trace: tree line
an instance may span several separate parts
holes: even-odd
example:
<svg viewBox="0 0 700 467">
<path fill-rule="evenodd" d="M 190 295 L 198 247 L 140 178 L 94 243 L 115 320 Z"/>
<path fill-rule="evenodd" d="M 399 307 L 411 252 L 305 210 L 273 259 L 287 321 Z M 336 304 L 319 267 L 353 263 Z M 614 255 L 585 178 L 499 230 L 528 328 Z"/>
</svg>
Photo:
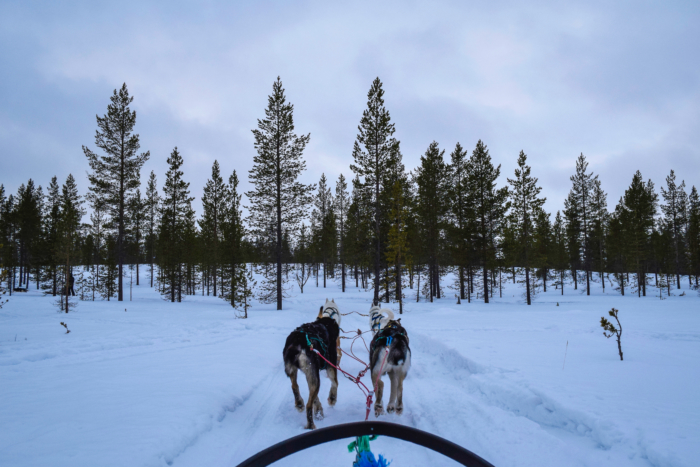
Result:
<svg viewBox="0 0 700 467">
<path fill-rule="evenodd" d="M 70 307 L 67 286 L 75 280 L 82 299 L 124 300 L 126 278 L 139 286 L 144 265 L 148 268 L 148 283 L 172 303 L 197 293 L 218 296 L 246 314 L 253 297 L 281 308 L 293 282 L 302 291 L 311 278 L 325 287 L 329 278 L 338 281 L 343 292 L 351 285 L 374 290 L 374 301 L 397 302 L 401 312 L 405 300 L 439 300 L 451 289 L 459 300 L 489 302 L 508 279 L 522 284 L 527 305 L 548 286 L 563 293 L 566 285 L 590 293 L 592 281 L 625 293 L 644 295 L 650 281 L 668 289 L 681 287 L 681 276 L 688 276 L 689 286 L 697 289 L 700 272 L 700 199 L 695 185 L 689 191 L 671 170 L 658 194 L 653 182 L 636 172 L 624 194 L 611 211 L 599 177 L 589 170 L 585 155 L 579 155 L 563 210 L 552 215 L 543 209 L 545 199 L 523 151 L 518 155 L 517 168 L 504 186 L 496 184 L 502 168 L 494 163 L 484 142 L 479 139 L 471 153 L 458 142 L 448 156 L 436 141 L 429 144 L 416 169 L 407 172 L 389 111 L 385 107 L 383 85 L 378 78 L 372 82 L 352 150 L 351 180 L 341 174 L 334 185 L 323 174 L 317 184 L 305 185 L 298 180 L 307 167 L 303 155 L 311 136 L 295 134 L 293 111 L 279 77 L 274 83 L 265 113 L 253 131 L 256 155 L 248 177 L 253 189 L 242 194 L 235 169 L 226 181 L 216 160 L 202 194 L 203 214 L 197 219 L 182 168 L 183 156 L 176 147 L 171 151 L 162 189 L 153 171 L 141 192 L 141 171 L 151 154 L 140 150 L 139 134 L 134 133 L 137 113 L 129 108 L 133 100 L 125 84 L 112 95 L 105 115 L 97 119 L 94 149 L 82 146 L 90 169 L 87 193 L 81 195 L 71 174 L 62 185 L 54 176 L 45 191 L 31 179 L 11 195 L 0 184 L 0 263 L 9 292 L 34 286 L 61 298 L 61 309 Z M 82 222 L 90 206 L 89 222 Z M 243 194 L 248 212 L 244 217 Z"/>
</svg>

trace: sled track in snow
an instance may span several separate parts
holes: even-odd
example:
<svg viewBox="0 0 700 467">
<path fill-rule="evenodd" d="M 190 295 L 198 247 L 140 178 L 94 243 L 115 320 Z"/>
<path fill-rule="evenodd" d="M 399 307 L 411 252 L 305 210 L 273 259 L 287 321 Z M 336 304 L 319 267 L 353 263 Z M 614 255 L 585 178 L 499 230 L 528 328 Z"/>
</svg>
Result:
<svg viewBox="0 0 700 467">
<path fill-rule="evenodd" d="M 469 449 L 499 467 L 512 465 L 513 451 L 519 452 L 518 466 L 567 465 L 599 465 L 602 461 L 614 466 L 616 458 L 632 460 L 631 465 L 673 465 L 672 461 L 662 459 L 640 439 L 629 439 L 612 425 L 567 408 L 521 381 L 511 372 L 483 366 L 469 359 L 435 339 L 410 330 L 413 365 L 404 386 L 404 415 L 385 414 L 379 419 L 404 424 L 434 433 Z M 305 416 L 294 409 L 289 380 L 284 373 L 280 357 L 279 364 L 270 365 L 271 372 L 245 395 L 213 417 L 210 426 L 194 435 L 180 450 L 163 458 L 168 465 L 234 466 L 251 455 L 276 443 L 304 432 Z M 339 378 L 338 404 L 329 408 L 326 399 L 331 382 L 322 374 L 320 398 L 324 407 L 325 419 L 316 422 L 318 427 L 364 420 L 364 400 L 356 385 L 344 378 Z M 452 461 L 420 447 L 410 446 L 398 440 L 381 439 L 373 443 L 373 450 L 395 460 L 395 465 L 457 465 Z M 304 451 L 304 462 L 310 464 L 350 466 L 353 460 L 344 447 L 348 443 L 337 442 Z M 345 357 L 342 361 L 343 368 L 356 375 L 362 365 Z M 301 453 L 279 462 L 279 466 L 298 465 Z M 303 377 L 299 382 L 305 402 L 308 391 Z M 385 390 L 384 408 L 388 401 L 388 379 L 385 375 Z M 614 449 L 621 452 L 611 457 L 609 452 Z M 369 386 L 369 378 L 365 375 L 364 382 Z M 591 454 L 590 446 L 599 448 Z"/>
</svg>

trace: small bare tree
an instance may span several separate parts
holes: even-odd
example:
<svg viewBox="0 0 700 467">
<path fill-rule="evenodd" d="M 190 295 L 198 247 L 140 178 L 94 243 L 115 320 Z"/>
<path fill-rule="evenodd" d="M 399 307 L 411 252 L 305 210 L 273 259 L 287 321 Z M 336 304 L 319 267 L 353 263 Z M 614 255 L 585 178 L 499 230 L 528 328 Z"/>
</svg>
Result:
<svg viewBox="0 0 700 467">
<path fill-rule="evenodd" d="M 623 353 L 621 347 L 621 338 L 622 328 L 618 316 L 619 310 L 612 308 L 609 312 L 609 316 L 614 317 L 618 325 L 618 329 L 609 321 L 605 317 L 601 317 L 600 325 L 604 330 L 604 334 L 606 338 L 610 338 L 614 335 L 616 336 L 619 354 L 621 361 L 623 360 Z"/>
<path fill-rule="evenodd" d="M 308 281 L 312 273 L 311 268 L 311 264 L 302 264 L 304 263 L 298 265 L 295 275 L 296 276 L 296 280 L 299 286 L 301 294 L 303 293 L 303 289 L 305 285 Z"/>
</svg>

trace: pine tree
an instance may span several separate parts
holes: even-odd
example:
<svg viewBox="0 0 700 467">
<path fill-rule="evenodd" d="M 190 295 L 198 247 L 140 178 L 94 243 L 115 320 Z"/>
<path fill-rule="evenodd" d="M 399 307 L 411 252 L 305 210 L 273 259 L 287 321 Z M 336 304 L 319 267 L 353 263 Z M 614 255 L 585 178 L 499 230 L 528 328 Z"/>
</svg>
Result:
<svg viewBox="0 0 700 467">
<path fill-rule="evenodd" d="M 64 300 L 61 300 L 60 307 L 62 311 L 69 312 L 70 305 L 69 294 L 70 279 L 73 277 L 73 265 L 77 263 L 77 257 L 79 253 L 79 231 L 81 224 L 81 220 L 84 213 L 82 206 L 83 202 L 81 197 L 78 192 L 74 177 L 70 173 L 62 187 L 60 202 L 60 219 L 58 227 L 57 257 L 61 260 L 63 271 L 64 288 L 63 293 Z"/>
<path fill-rule="evenodd" d="M 105 240 L 105 246 L 103 250 L 104 255 L 101 261 L 104 265 L 97 270 L 97 289 L 103 300 L 106 299 L 109 301 L 117 295 L 118 264 L 116 256 L 116 243 L 115 236 L 110 233 Z"/>
<path fill-rule="evenodd" d="M 157 230 L 159 222 L 160 208 L 160 204 L 161 200 L 158 192 L 156 176 L 153 171 L 151 171 L 148 182 L 146 191 L 145 204 L 146 240 L 146 252 L 148 256 L 148 261 L 150 265 L 150 286 L 153 287 L 154 273 L 154 267 L 155 249 L 157 241 Z"/>
<path fill-rule="evenodd" d="M 685 191 L 685 183 L 683 180 L 680 185 L 676 185 L 676 176 L 672 169 L 670 175 L 666 177 L 667 189 L 661 188 L 661 192 L 665 202 L 661 207 L 665 221 L 670 229 L 671 239 L 674 252 L 674 258 L 673 262 L 677 288 L 680 289 L 680 280 L 681 268 L 683 261 L 684 249 L 684 231 L 688 219 L 686 218 L 687 210 L 688 197 Z"/>
<path fill-rule="evenodd" d="M 609 220 L 610 215 L 607 210 L 607 195 L 602 189 L 600 180 L 596 177 L 593 181 L 591 212 L 591 247 L 592 267 L 599 271 L 599 276 L 601 280 L 603 291 L 605 291 L 605 286 L 604 273 L 606 266 L 606 239 Z"/>
<path fill-rule="evenodd" d="M 638 170 L 633 177 L 630 187 L 626 190 L 621 202 L 621 214 L 620 219 L 628 236 L 626 240 L 630 254 L 630 258 L 634 265 L 637 278 L 638 295 L 642 294 L 646 297 L 646 280 L 647 262 L 650 248 L 649 243 L 651 234 L 654 224 L 658 196 L 654 191 L 654 183 L 650 180 L 645 184 L 641 174 Z"/>
<path fill-rule="evenodd" d="M 406 265 L 411 265 L 411 257 L 409 252 L 407 222 L 408 218 L 410 214 L 405 194 L 405 190 L 400 180 L 396 180 L 392 192 L 392 197 L 391 210 L 389 214 L 390 223 L 390 227 L 388 235 L 387 255 L 387 263 L 393 265 L 394 273 L 394 279 L 396 287 L 396 300 L 399 304 L 399 314 L 403 313 L 402 268 Z"/>
<path fill-rule="evenodd" d="M 133 248 L 133 259 L 136 269 L 136 286 L 140 285 L 139 265 L 142 257 L 142 245 L 143 231 L 146 219 L 146 212 L 145 214 L 146 203 L 141 194 L 140 189 L 137 188 L 134 194 L 128 201 L 128 211 L 129 231 Z"/>
<path fill-rule="evenodd" d="M 138 154 L 140 148 L 139 135 L 132 133 L 136 122 L 136 112 L 131 110 L 129 106 L 133 100 L 129 95 L 125 82 L 119 91 L 115 89 L 108 105 L 108 112 L 102 117 L 96 116 L 98 128 L 95 137 L 95 144 L 106 154 L 99 156 L 83 145 L 83 151 L 88 160 L 92 172 L 88 176 L 91 192 L 95 194 L 108 210 L 116 226 L 117 232 L 116 248 L 119 274 L 118 281 L 118 300 L 123 301 L 123 266 L 125 258 L 124 244 L 125 240 L 127 216 L 126 210 L 129 197 L 140 184 L 140 170 L 150 156 L 149 152 Z"/>
<path fill-rule="evenodd" d="M 350 205 L 348 209 L 347 224 L 347 230 L 345 244 L 346 255 L 349 259 L 354 269 L 355 285 L 358 287 L 367 288 L 365 281 L 366 276 L 365 272 L 371 263 L 371 259 L 374 255 L 371 253 L 372 247 L 370 235 L 372 227 L 370 196 L 366 187 L 360 181 L 358 176 L 353 179 L 353 187 Z M 362 282 L 360 285 L 360 278 L 362 278 Z"/>
<path fill-rule="evenodd" d="M 14 195 L 10 194 L 3 203 L 2 208 L 2 221 L 3 243 L 2 253 L 3 257 L 3 264 L 7 272 L 6 279 L 8 284 L 7 288 L 11 297 L 15 282 L 15 269 L 17 265 L 17 243 L 16 236 L 17 232 L 16 207 L 16 201 Z"/>
<path fill-rule="evenodd" d="M 17 201 L 15 208 L 14 219 L 17 231 L 15 237 L 18 244 L 19 264 L 19 286 L 28 288 L 30 271 L 31 266 L 38 266 L 40 243 L 41 237 L 43 194 L 41 186 L 36 186 L 31 178 L 26 185 L 22 184 L 18 190 Z"/>
<path fill-rule="evenodd" d="M 400 164 L 399 142 L 393 136 L 395 129 L 391 121 L 390 115 L 384 106 L 382 83 L 377 77 L 373 82 L 368 93 L 367 109 L 363 113 L 353 150 L 354 163 L 350 166 L 354 173 L 363 178 L 363 182 L 369 189 L 367 193 L 371 193 L 371 205 L 373 217 L 374 249 L 374 301 L 379 302 L 381 255 L 382 250 L 381 243 L 382 237 L 381 224 L 387 210 L 382 204 L 382 192 L 386 190 L 390 192 L 391 188 L 389 181 L 392 166 Z"/>
<path fill-rule="evenodd" d="M 468 283 L 465 290 L 465 280 L 468 282 L 468 275 L 467 268 L 471 268 L 472 256 L 471 241 L 474 222 L 474 217 L 469 197 L 469 177 L 468 153 L 458 142 L 451 156 L 451 162 L 449 168 L 450 177 L 449 186 L 449 217 L 450 221 L 447 230 L 453 259 L 458 268 L 459 295 L 461 300 L 466 298 L 465 291 L 469 294 Z"/>
<path fill-rule="evenodd" d="M 592 172 L 587 172 L 588 163 L 581 152 L 576 163 L 576 173 L 570 177 L 572 188 L 567 199 L 566 208 L 567 217 L 571 222 L 579 225 L 572 225 L 570 232 L 574 241 L 570 242 L 570 253 L 572 257 L 572 266 L 575 267 L 580 261 L 586 273 L 586 293 L 590 296 L 591 249 L 590 236 L 593 199 L 593 192 L 597 176 L 594 177 Z"/>
<path fill-rule="evenodd" d="M 325 174 L 322 174 L 318 186 L 318 192 L 314 199 L 314 204 L 316 208 L 314 211 L 317 217 L 317 222 L 320 227 L 319 234 L 319 249 L 323 265 L 323 287 L 326 288 L 326 282 L 328 275 L 328 271 L 337 236 L 334 223 L 333 208 L 333 198 L 330 187 L 328 187 Z"/>
<path fill-rule="evenodd" d="M 552 225 L 550 219 L 550 214 L 541 209 L 538 209 L 536 215 L 534 222 L 533 245 L 533 253 L 532 258 L 533 264 L 537 268 L 537 275 L 542 279 L 544 293 L 547 293 L 547 281 L 549 278 L 549 273 L 552 263 L 551 259 L 553 255 L 552 249 L 554 245 L 553 238 Z"/>
<path fill-rule="evenodd" d="M 496 189 L 496 180 L 500 174 L 500 166 L 494 167 L 486 145 L 480 139 L 472 153 L 469 164 L 471 169 L 469 174 L 470 196 L 476 219 L 474 242 L 483 271 L 483 294 L 485 303 L 489 303 L 488 270 L 495 265 L 497 255 L 495 239 L 498 237 L 503 219 L 508 207 L 506 203 L 508 194 L 507 186 L 500 189 Z"/>
<path fill-rule="evenodd" d="M 56 296 L 58 292 L 58 273 L 59 261 L 57 257 L 60 216 L 60 206 L 61 202 L 60 193 L 60 188 L 55 175 L 49 184 L 45 207 L 44 210 L 46 214 L 44 217 L 44 239 L 46 251 L 45 258 L 47 268 L 50 282 L 51 295 Z"/>
<path fill-rule="evenodd" d="M 700 197 L 695 186 L 693 186 L 689 197 L 688 210 L 687 242 L 688 246 L 688 259 L 690 267 L 689 272 L 689 277 L 695 275 L 695 287 L 698 288 L 698 279 L 700 275 Z"/>
<path fill-rule="evenodd" d="M 276 264 L 275 289 L 277 309 L 281 311 L 283 294 L 282 246 L 283 234 L 287 230 L 294 234 L 305 216 L 311 199 L 310 194 L 315 187 L 311 185 L 304 185 L 297 181 L 306 166 L 303 156 L 303 152 L 310 139 L 309 135 L 297 136 L 294 132 L 293 105 L 287 103 L 279 76 L 273 85 L 273 92 L 268 98 L 268 106 L 265 112 L 266 118 L 258 121 L 258 129 L 253 130 L 257 154 L 254 158 L 254 166 L 249 173 L 250 182 L 254 185 L 255 190 L 247 193 L 250 200 L 250 223 L 259 234 L 266 233 L 272 224 L 275 231 L 274 257 Z"/>
<path fill-rule="evenodd" d="M 213 295 L 217 297 L 217 284 L 218 272 L 222 262 L 220 243 L 221 233 L 221 223 L 226 201 L 230 196 L 228 192 L 227 187 L 220 174 L 219 162 L 215 160 L 212 169 L 212 175 L 205 185 L 202 199 L 203 209 L 203 215 L 201 220 L 199 221 L 205 246 L 204 256 L 209 269 L 211 269 L 213 280 Z"/>
<path fill-rule="evenodd" d="M 350 201 L 349 194 L 347 190 L 347 184 L 344 175 L 341 173 L 336 184 L 334 209 L 338 225 L 338 233 L 339 247 L 338 256 L 341 266 L 341 290 L 345 293 L 346 283 L 346 253 L 345 248 L 346 226 Z"/>
<path fill-rule="evenodd" d="M 621 295 L 625 296 L 626 275 L 628 268 L 630 254 L 629 237 L 630 235 L 628 231 L 630 224 L 628 212 L 624 206 L 622 197 L 610 218 L 608 230 L 608 269 L 612 271 L 618 285 Z"/>
<path fill-rule="evenodd" d="M 415 180 L 417 188 L 416 213 L 428 267 L 428 278 L 430 301 L 432 302 L 434 297 L 441 298 L 439 279 L 440 257 L 441 251 L 444 247 L 443 242 L 444 237 L 445 219 L 448 208 L 448 183 L 449 179 L 447 168 L 444 162 L 444 150 L 440 151 L 437 142 L 432 142 L 420 160 L 421 164 L 416 170 Z"/>
<path fill-rule="evenodd" d="M 565 222 L 561 215 L 561 211 L 557 211 L 552 228 L 552 251 L 550 256 L 553 269 L 558 273 L 559 279 L 556 285 L 561 287 L 561 295 L 564 295 L 564 283 L 566 271 L 569 267 L 567 247 L 566 244 L 566 231 Z"/>
<path fill-rule="evenodd" d="M 516 240 L 519 247 L 521 260 L 525 270 L 525 276 L 527 304 L 531 306 L 530 279 L 530 263 L 533 256 L 534 245 L 533 244 L 534 222 L 546 199 L 538 197 L 542 187 L 537 186 L 538 179 L 531 176 L 531 167 L 526 165 L 527 157 L 522 149 L 519 155 L 514 179 L 507 179 L 511 186 L 510 195 L 513 221 L 516 231 Z"/>
<path fill-rule="evenodd" d="M 166 180 L 163 190 L 164 194 L 161 206 L 160 217 L 161 217 L 158 235 L 159 257 L 159 273 L 160 281 L 163 286 L 162 292 L 171 302 L 182 301 L 183 289 L 186 285 L 183 264 L 188 246 L 186 243 L 189 225 L 194 223 L 191 203 L 194 198 L 189 196 L 189 183 L 184 182 L 181 167 L 184 161 L 176 146 L 168 159 L 169 168 L 166 174 Z"/>
<path fill-rule="evenodd" d="M 223 205 L 221 222 L 222 240 L 222 256 L 226 259 L 222 261 L 225 265 L 222 269 L 222 282 L 229 286 L 222 286 L 221 298 L 225 299 L 235 308 L 243 308 L 246 319 L 252 296 L 252 289 L 255 283 L 250 272 L 246 267 L 243 242 L 245 231 L 243 223 L 241 207 L 241 196 L 238 192 L 239 181 L 235 169 L 230 177 L 225 191 L 226 195 Z"/>
</svg>

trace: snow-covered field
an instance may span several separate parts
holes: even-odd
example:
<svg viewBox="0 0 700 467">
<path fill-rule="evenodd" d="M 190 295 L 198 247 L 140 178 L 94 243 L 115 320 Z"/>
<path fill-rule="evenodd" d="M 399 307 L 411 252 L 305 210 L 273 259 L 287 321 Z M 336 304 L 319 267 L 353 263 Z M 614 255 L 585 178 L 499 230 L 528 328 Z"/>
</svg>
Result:
<svg viewBox="0 0 700 467">
<path fill-rule="evenodd" d="M 313 320 L 324 298 L 335 298 L 342 311 L 367 312 L 372 294 L 351 285 L 344 295 L 333 281 L 325 289 L 310 282 L 302 296 L 295 287 L 282 312 L 257 303 L 247 320 L 237 318 L 232 308 L 219 298 L 194 296 L 179 304 L 166 303 L 148 286 L 135 287 L 133 302 L 83 302 L 70 314 L 58 314 L 52 299 L 35 291 L 14 295 L 0 312 L 0 466 L 234 466 L 251 455 L 279 441 L 304 432 L 305 416 L 294 410 L 292 392 L 282 366 L 282 348 L 287 334 L 301 323 Z M 479 302 L 456 304 L 452 298 L 430 303 L 409 301 L 402 319 L 411 339 L 412 368 L 405 383 L 403 416 L 387 415 L 384 420 L 405 424 L 440 435 L 479 454 L 496 466 L 692 466 L 700 464 L 700 298 L 684 281 L 682 291 L 662 302 L 653 286 L 648 297 L 622 296 L 595 283 L 591 298 L 568 286 L 563 297 L 555 290 L 540 294 L 532 306 L 523 305 L 522 289 L 510 283 L 489 305 Z M 395 467 L 457 465 L 440 455 L 399 440 L 380 438 L 372 443 L 372 452 L 385 454 Z M 364 420 L 364 399 L 355 385 L 341 377 L 338 404 L 330 409 L 325 401 L 330 384 L 324 376 L 321 392 L 326 417 L 317 426 Z M 351 466 L 355 455 L 347 452 L 348 439 L 312 448 L 279 462 L 283 466 Z M 604 337 L 598 320 L 612 307 L 619 308 L 625 361 L 620 362 L 615 341 Z M 366 319 L 355 314 L 343 317 L 343 329 L 367 329 Z M 362 367 L 345 357 L 341 364 L 355 375 Z M 301 381 L 302 395 L 306 396 L 306 383 Z M 67 335 L 61 321 L 72 331 Z"/>
</svg>

